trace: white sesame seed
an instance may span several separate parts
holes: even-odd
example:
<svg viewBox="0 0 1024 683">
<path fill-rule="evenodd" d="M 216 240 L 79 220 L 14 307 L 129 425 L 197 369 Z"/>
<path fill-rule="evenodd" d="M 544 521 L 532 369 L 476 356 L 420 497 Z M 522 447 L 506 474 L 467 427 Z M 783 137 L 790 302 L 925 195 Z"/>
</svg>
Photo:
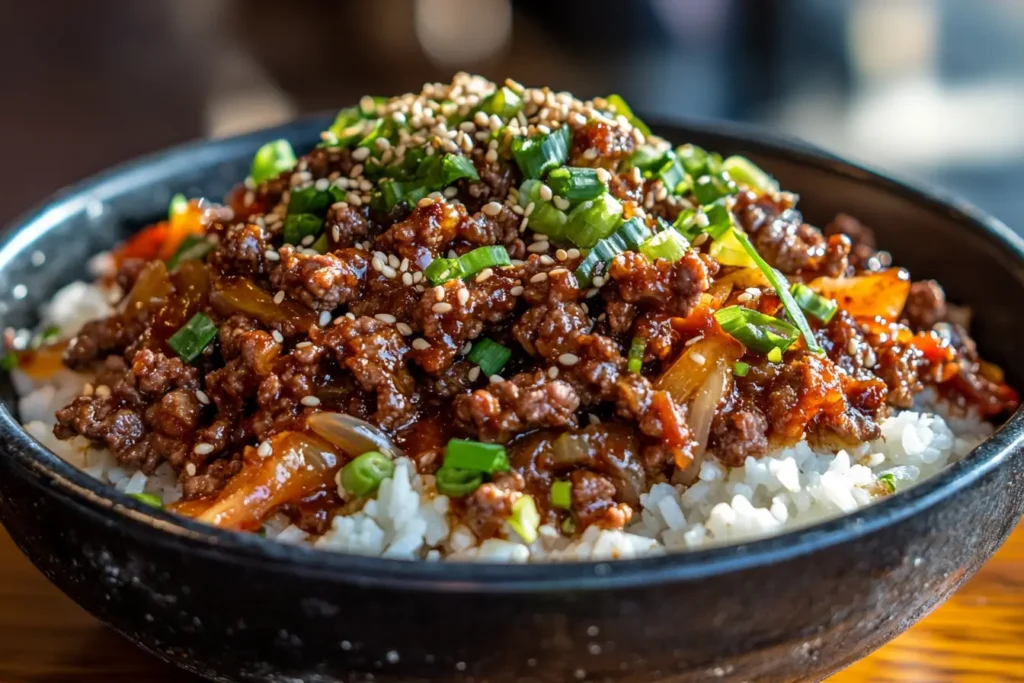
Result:
<svg viewBox="0 0 1024 683">
<path fill-rule="evenodd" d="M 545 184 L 541 184 L 539 192 L 539 197 L 544 201 L 551 201 L 553 197 L 553 193 L 550 187 Z"/>
<path fill-rule="evenodd" d="M 206 455 L 212 453 L 214 450 L 214 445 L 204 442 L 199 442 L 195 444 L 193 450 L 195 454 L 202 455 Z"/>
<path fill-rule="evenodd" d="M 537 283 L 542 282 L 548 279 L 548 274 L 545 272 L 540 272 L 533 275 L 530 279 L 530 283 Z"/>
<path fill-rule="evenodd" d="M 381 259 L 375 256 L 371 261 L 371 266 L 375 271 L 380 272 L 383 268 L 385 264 Z"/>
<path fill-rule="evenodd" d="M 760 297 L 761 290 L 755 287 L 750 287 L 745 289 L 745 293 L 750 294 L 752 298 Z"/>
<path fill-rule="evenodd" d="M 547 235 L 538 232 L 533 234 L 531 238 L 534 242 L 542 241 L 546 241 L 548 239 Z"/>
<path fill-rule="evenodd" d="M 578 356 L 574 354 L 570 353 L 563 353 L 558 358 L 559 363 L 566 366 L 573 366 L 577 364 L 579 360 Z"/>
<path fill-rule="evenodd" d="M 360 147 L 355 150 L 351 153 L 351 158 L 356 161 L 362 161 L 366 160 L 370 153 L 370 149 L 366 147 Z"/>
<path fill-rule="evenodd" d="M 606 278 L 599 275 L 594 277 L 592 281 L 593 286 L 597 288 L 601 288 L 606 282 Z"/>
<path fill-rule="evenodd" d="M 549 266 L 554 264 L 555 260 L 547 254 L 543 254 L 539 259 L 541 264 Z"/>
<path fill-rule="evenodd" d="M 737 301 L 740 303 L 745 303 L 751 300 L 752 296 L 748 293 L 744 292 L 737 297 Z"/>
<path fill-rule="evenodd" d="M 451 186 L 444 189 L 443 194 L 444 197 L 450 199 L 456 197 L 458 193 L 458 188 L 454 186 Z"/>
<path fill-rule="evenodd" d="M 701 233 L 696 236 L 692 242 L 693 247 L 698 247 L 702 245 L 706 241 L 708 237 L 706 233 Z"/>
<path fill-rule="evenodd" d="M 545 241 L 541 241 L 537 242 L 534 242 L 526 248 L 528 252 L 535 253 L 541 253 L 546 252 L 549 248 L 549 242 Z"/>
<path fill-rule="evenodd" d="M 404 285 L 408 286 L 412 286 L 413 282 L 413 275 L 407 272 L 403 272 L 402 275 L 402 281 Z"/>
<path fill-rule="evenodd" d="M 285 293 L 282 289 L 275 294 L 273 301 L 277 304 L 281 304 L 285 298 Z"/>
<path fill-rule="evenodd" d="M 311 347 L 313 345 L 312 342 L 308 341 L 305 341 L 295 344 L 295 348 L 298 349 Z"/>
<path fill-rule="evenodd" d="M 425 350 L 431 348 L 430 342 L 423 338 L 415 338 L 412 342 L 412 348 L 416 350 Z"/>
<path fill-rule="evenodd" d="M 423 280 L 423 274 L 420 270 L 412 274 L 413 283 L 418 284 Z"/>
<path fill-rule="evenodd" d="M 403 322 L 397 322 L 396 326 L 399 332 L 404 336 L 410 336 L 413 332 L 412 328 L 407 324 Z"/>
<path fill-rule="evenodd" d="M 320 327 L 326 327 L 331 321 L 331 315 L 329 311 L 324 311 L 320 313 L 318 322 Z"/>
<path fill-rule="evenodd" d="M 392 324 L 396 323 L 397 321 L 396 317 L 393 315 L 385 313 L 375 314 L 374 318 L 382 322 Z"/>
<path fill-rule="evenodd" d="M 489 149 L 485 155 L 485 161 L 492 164 L 496 163 L 498 159 L 498 152 L 494 149 Z M 485 132 L 483 135 L 485 140 L 487 136 Z"/>
<path fill-rule="evenodd" d="M 210 405 L 210 399 L 208 395 L 202 390 L 196 390 L 195 393 L 197 399 L 201 404 L 206 405 Z"/>
<path fill-rule="evenodd" d="M 704 338 L 704 334 L 700 334 L 688 340 L 684 345 L 688 347 L 693 345 L 699 342 Z"/>
<path fill-rule="evenodd" d="M 276 251 L 270 250 L 265 250 L 265 257 L 270 261 L 277 261 L 280 259 L 280 255 Z"/>
<path fill-rule="evenodd" d="M 523 215 L 524 211 L 523 207 L 517 204 L 516 204 L 511 207 L 511 208 L 514 213 L 521 216 Z"/>
<path fill-rule="evenodd" d="M 857 354 L 858 348 L 857 344 L 855 340 L 851 338 L 848 342 L 847 347 L 847 353 L 852 356 Z"/>
<path fill-rule="evenodd" d="M 601 422 L 600 418 L 596 415 L 591 412 L 588 416 L 588 422 L 592 425 L 599 425 Z"/>
<path fill-rule="evenodd" d="M 435 303 L 432 307 L 432 311 L 439 314 L 443 314 L 451 311 L 452 308 L 451 304 L 444 302 L 439 303 Z"/>
<path fill-rule="evenodd" d="M 389 279 L 393 279 L 397 277 L 397 270 L 389 265 L 384 265 L 381 269 L 381 273 Z"/>
<path fill-rule="evenodd" d="M 535 202 L 530 201 L 527 205 L 524 211 L 524 216 L 529 217 L 535 209 Z"/>
<path fill-rule="evenodd" d="M 547 373 L 550 379 L 554 379 L 558 377 L 559 373 L 559 369 L 557 366 L 553 366 L 548 369 Z"/>
<path fill-rule="evenodd" d="M 362 175 L 365 169 L 362 164 L 356 164 L 349 170 L 349 177 L 351 180 L 348 184 L 349 187 L 354 187 L 358 185 L 357 181 Z"/>
<path fill-rule="evenodd" d="M 445 299 L 445 291 L 444 286 L 438 285 L 434 287 L 434 294 L 436 301 L 440 302 Z"/>
<path fill-rule="evenodd" d="M 698 365 L 705 365 L 706 359 L 703 355 L 698 352 L 692 352 L 690 355 L 692 361 Z"/>
<path fill-rule="evenodd" d="M 271 445 L 269 441 L 262 441 L 257 450 L 257 454 L 262 458 L 267 458 L 272 454 L 273 450 Z"/>
<path fill-rule="evenodd" d="M 568 259 L 575 259 L 580 258 L 581 252 L 576 248 L 570 248 L 567 253 Z"/>
<path fill-rule="evenodd" d="M 187 463 L 185 467 L 186 473 L 190 476 L 195 476 L 197 472 L 197 466 L 193 463 Z M 209 445 L 208 443 L 203 445 Z"/>
<path fill-rule="evenodd" d="M 598 156 L 598 150 L 592 147 L 585 150 L 582 155 L 584 159 L 591 160 L 595 160 Z"/>
<path fill-rule="evenodd" d="M 552 201 L 555 207 L 562 211 L 566 211 L 570 208 L 571 204 L 569 201 L 559 196 L 555 196 Z"/>
<path fill-rule="evenodd" d="M 393 254 L 389 254 L 387 257 L 388 264 L 392 267 L 397 269 L 400 265 L 401 262 L 397 255 Z"/>
<path fill-rule="evenodd" d="M 477 381 L 480 375 L 481 369 L 477 366 L 473 366 L 469 371 L 467 375 L 468 379 L 473 382 Z"/>
<path fill-rule="evenodd" d="M 564 261 L 568 258 L 568 254 L 566 250 L 560 248 L 555 251 L 555 256 L 558 261 Z"/>
<path fill-rule="evenodd" d="M 492 201 L 483 206 L 481 210 L 485 215 L 490 216 L 497 216 L 501 212 L 502 208 L 502 204 Z"/>
<path fill-rule="evenodd" d="M 494 384 L 498 384 L 503 382 L 506 380 L 501 376 L 496 374 L 490 376 L 489 379 L 490 383 Z"/>
<path fill-rule="evenodd" d="M 509 291 L 512 296 L 519 296 L 523 294 L 524 290 L 522 286 L 517 285 L 517 286 L 512 287 Z"/>
<path fill-rule="evenodd" d="M 608 184 L 612 177 L 611 173 L 607 169 L 603 168 L 596 168 L 596 174 L 599 181 L 604 184 Z"/>
<path fill-rule="evenodd" d="M 308 407 L 314 407 L 319 406 L 321 402 L 319 398 L 313 395 L 304 396 L 300 401 L 301 404 Z"/>
<path fill-rule="evenodd" d="M 488 267 L 479 272 L 475 278 L 475 282 L 480 283 L 485 281 L 490 278 L 493 274 L 493 269 Z"/>
<path fill-rule="evenodd" d="M 470 294 L 468 290 L 464 287 L 459 289 L 457 296 L 458 301 L 461 305 L 465 306 L 468 302 Z"/>
<path fill-rule="evenodd" d="M 277 330 L 274 330 L 271 335 L 275 342 L 280 344 L 284 342 L 284 338 L 281 332 Z"/>
<path fill-rule="evenodd" d="M 586 299 L 592 298 L 599 294 L 599 288 L 592 287 L 586 291 L 585 296 Z"/>
</svg>

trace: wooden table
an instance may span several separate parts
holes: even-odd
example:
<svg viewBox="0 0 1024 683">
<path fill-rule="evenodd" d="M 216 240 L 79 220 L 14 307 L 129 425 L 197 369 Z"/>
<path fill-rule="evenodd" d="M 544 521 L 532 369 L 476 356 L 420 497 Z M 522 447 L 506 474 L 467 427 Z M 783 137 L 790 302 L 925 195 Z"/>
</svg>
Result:
<svg viewBox="0 0 1024 683">
<path fill-rule="evenodd" d="M 1024 524 L 986 567 L 948 603 L 889 645 L 830 680 L 836 683 L 911 681 L 918 683 L 977 683 L 993 681 L 1024 681 Z M 149 683 L 199 683 L 196 679 L 165 665 L 138 650 L 101 625 L 49 584 L 14 547 L 9 537 L 0 528 L 0 683 L 44 682 Z"/>
</svg>

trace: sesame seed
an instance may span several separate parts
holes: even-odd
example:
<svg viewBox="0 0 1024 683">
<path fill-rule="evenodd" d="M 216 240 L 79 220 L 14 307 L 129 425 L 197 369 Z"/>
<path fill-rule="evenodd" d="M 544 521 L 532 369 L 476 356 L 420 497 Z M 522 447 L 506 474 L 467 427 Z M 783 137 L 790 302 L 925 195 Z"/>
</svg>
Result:
<svg viewBox="0 0 1024 683">
<path fill-rule="evenodd" d="M 750 287 L 743 290 L 747 293 L 753 298 L 759 297 L 761 293 L 760 289 L 754 287 Z"/>
<path fill-rule="evenodd" d="M 295 347 L 296 349 L 307 348 L 313 346 L 312 342 L 308 341 L 304 341 L 296 344 Z"/>
<path fill-rule="evenodd" d="M 280 304 L 284 301 L 285 297 L 285 293 L 282 289 L 275 294 L 274 299 L 274 304 Z"/>
<path fill-rule="evenodd" d="M 481 369 L 477 366 L 473 366 L 469 371 L 467 375 L 468 379 L 472 382 L 476 382 L 480 375 Z"/>
<path fill-rule="evenodd" d="M 591 160 L 595 160 L 598 156 L 598 150 L 592 147 L 585 150 L 582 155 L 584 159 Z"/>
<path fill-rule="evenodd" d="M 275 342 L 280 344 L 284 342 L 284 338 L 281 332 L 277 330 L 274 330 L 271 335 Z"/>
<path fill-rule="evenodd" d="M 545 241 L 540 241 L 538 242 L 534 242 L 529 246 L 527 247 L 527 251 L 534 253 L 542 253 L 547 251 L 549 247 L 549 242 Z"/>
<path fill-rule="evenodd" d="M 410 336 L 413 332 L 412 328 L 407 324 L 403 322 L 397 322 L 396 326 L 399 332 L 404 336 Z"/>
<path fill-rule="evenodd" d="M 434 287 L 434 294 L 436 301 L 440 302 L 445 299 L 445 291 L 444 286 L 438 285 Z"/>
<path fill-rule="evenodd" d="M 413 283 L 418 284 L 423 280 L 423 274 L 420 270 L 412 274 Z"/>
<path fill-rule="evenodd" d="M 402 275 L 402 281 L 404 285 L 408 286 L 412 286 L 413 282 L 413 275 L 407 272 L 403 272 Z"/>
<path fill-rule="evenodd" d="M 523 215 L 524 211 L 523 207 L 517 204 L 516 204 L 511 207 L 511 208 L 513 212 L 514 213 L 518 215 Z"/>
<path fill-rule="evenodd" d="M 576 248 L 570 248 L 567 253 L 568 259 L 575 259 L 580 258 L 581 252 Z"/>
<path fill-rule="evenodd" d="M 371 267 L 376 271 L 380 272 L 384 266 L 384 262 L 380 258 L 375 256 L 371 261 Z"/>
<path fill-rule="evenodd" d="M 537 283 L 542 282 L 548 279 L 548 274 L 545 272 L 540 272 L 533 275 L 530 279 L 530 283 Z"/>
<path fill-rule="evenodd" d="M 541 233 L 534 233 L 531 238 L 535 242 L 541 241 L 545 241 L 549 238 L 547 236 Z"/>
<path fill-rule="evenodd" d="M 400 265 L 401 261 L 395 254 L 389 254 L 387 257 L 388 264 L 393 268 L 397 269 Z"/>
<path fill-rule="evenodd" d="M 101 385 L 95 386 L 95 395 L 101 399 L 109 397 L 111 394 L 110 388 L 106 385 Z"/>
<path fill-rule="evenodd" d="M 572 366 L 576 365 L 580 361 L 577 355 L 570 353 L 563 353 L 558 358 L 559 363 L 566 366 Z"/>
<path fill-rule="evenodd" d="M 385 323 L 393 324 L 397 322 L 397 318 L 393 315 L 384 313 L 374 315 L 375 319 Z"/>
<path fill-rule="evenodd" d="M 452 311 L 452 306 L 448 303 L 442 302 L 440 303 L 435 303 L 432 307 L 432 311 L 439 314 L 443 314 Z"/>
<path fill-rule="evenodd" d="M 214 451 L 214 445 L 204 442 L 199 442 L 195 444 L 193 452 L 199 455 L 208 455 Z"/>
<path fill-rule="evenodd" d="M 850 355 L 856 355 L 858 349 L 857 344 L 855 340 L 851 338 L 848 342 L 847 347 L 847 353 Z"/>
<path fill-rule="evenodd" d="M 341 230 L 339 225 L 334 225 L 332 228 L 332 237 L 334 242 L 339 242 L 341 238 Z"/>
<path fill-rule="evenodd" d="M 356 164 L 349 170 L 349 177 L 354 181 L 361 177 L 365 169 L 362 164 Z M 353 186 L 353 183 L 349 183 L 349 186 Z"/>
<path fill-rule="evenodd" d="M 740 303 L 745 303 L 751 300 L 752 296 L 748 293 L 744 292 L 737 297 L 737 301 Z"/>
<path fill-rule="evenodd" d="M 351 158 L 356 161 L 362 161 L 366 160 L 370 153 L 369 148 L 365 147 L 360 147 L 355 150 L 351 153 Z"/>
<path fill-rule="evenodd" d="M 492 201 L 483 206 L 481 210 L 484 214 L 491 217 L 496 216 L 501 212 L 502 208 L 502 204 Z"/>
<path fill-rule="evenodd" d="M 555 260 L 551 257 L 545 254 L 541 256 L 539 260 L 541 264 L 549 266 L 554 264 Z"/>
<path fill-rule="evenodd" d="M 480 283 L 485 281 L 490 278 L 493 274 L 493 269 L 488 267 L 479 272 L 475 278 L 475 282 Z"/>
<path fill-rule="evenodd" d="M 314 407 L 319 406 L 321 402 L 319 398 L 315 396 L 310 395 L 303 397 L 300 401 L 301 404 L 308 407 Z"/>
<path fill-rule="evenodd" d="M 699 342 L 704 338 L 704 334 L 699 334 L 685 342 L 684 346 L 688 347 L 693 345 Z"/>
<path fill-rule="evenodd" d="M 553 366 L 548 369 L 547 373 L 550 379 L 554 379 L 558 377 L 559 373 L 559 369 L 557 366 Z"/>
<path fill-rule="evenodd" d="M 523 289 L 521 285 L 517 285 L 508 291 L 508 293 L 514 296 L 519 296 L 523 294 Z"/>
<path fill-rule="evenodd" d="M 381 269 L 381 273 L 389 279 L 394 279 L 397 275 L 397 270 L 389 265 L 384 265 Z"/>
<path fill-rule="evenodd" d="M 601 422 L 600 418 L 596 415 L 591 412 L 588 416 L 588 422 L 592 425 L 599 425 Z"/>
<path fill-rule="evenodd" d="M 599 289 L 595 287 L 591 287 L 593 288 L 588 289 L 585 294 L 585 298 L 589 299 L 599 294 Z"/>
<path fill-rule="evenodd" d="M 503 377 L 499 375 L 495 374 L 490 376 L 489 379 L 490 383 L 497 384 L 501 383 L 505 381 Z"/>
<path fill-rule="evenodd" d="M 692 242 L 693 247 L 698 247 L 702 245 L 706 241 L 708 237 L 706 233 L 702 233 L 697 235 Z"/>
<path fill-rule="evenodd" d="M 706 359 L 703 355 L 698 352 L 692 352 L 690 355 L 692 361 L 698 365 L 705 365 Z"/>
<path fill-rule="evenodd" d="M 326 327 L 331 321 L 331 315 L 329 311 L 324 311 L 320 313 L 318 322 L 320 327 Z"/>
<path fill-rule="evenodd" d="M 464 306 L 468 303 L 469 297 L 470 296 L 469 291 L 465 288 L 460 288 L 457 295 L 457 298 L 460 304 Z"/>
<path fill-rule="evenodd" d="M 559 196 L 555 196 L 552 201 L 555 207 L 562 211 L 566 211 L 570 208 L 571 204 L 569 201 Z"/>
<path fill-rule="evenodd" d="M 568 258 L 568 254 L 565 249 L 558 248 L 555 253 L 555 256 L 558 261 L 564 261 Z"/>
<path fill-rule="evenodd" d="M 611 173 L 607 169 L 603 168 L 596 169 L 596 174 L 600 182 L 604 184 L 608 184 L 612 177 Z"/>
<path fill-rule="evenodd" d="M 272 447 L 269 441 L 262 441 L 257 450 L 257 454 L 262 458 L 268 458 L 272 453 Z"/>
<path fill-rule="evenodd" d="M 553 197 L 553 193 L 550 187 L 545 184 L 541 184 L 539 192 L 539 197 L 544 201 L 551 201 Z"/>
<path fill-rule="evenodd" d="M 206 405 L 210 405 L 210 399 L 208 395 L 202 390 L 196 390 L 195 393 L 197 399 L 201 404 Z"/>
<path fill-rule="evenodd" d="M 458 193 L 458 188 L 454 186 L 444 188 L 443 195 L 444 197 L 450 199 L 456 197 Z"/>
<path fill-rule="evenodd" d="M 524 211 L 524 216 L 529 217 L 535 209 L 535 202 L 530 201 L 527 205 Z"/>
<path fill-rule="evenodd" d="M 280 259 L 280 255 L 276 251 L 270 250 L 265 250 L 265 257 L 270 261 L 277 261 Z"/>
<path fill-rule="evenodd" d="M 415 338 L 412 342 L 412 348 L 416 350 L 425 350 L 431 348 L 430 342 L 423 338 Z"/>
<path fill-rule="evenodd" d="M 593 278 L 592 281 L 593 286 L 597 288 L 601 288 L 606 282 L 606 277 L 598 275 Z"/>
<path fill-rule="evenodd" d="M 492 164 L 497 162 L 498 158 L 498 152 L 494 149 L 489 149 L 485 155 L 485 161 Z M 485 140 L 487 136 L 486 133 L 482 133 Z"/>
<path fill-rule="evenodd" d="M 190 476 L 195 476 L 197 472 L 197 466 L 193 463 L 187 463 L 185 467 L 186 473 Z M 209 445 L 208 443 L 203 445 Z"/>
</svg>

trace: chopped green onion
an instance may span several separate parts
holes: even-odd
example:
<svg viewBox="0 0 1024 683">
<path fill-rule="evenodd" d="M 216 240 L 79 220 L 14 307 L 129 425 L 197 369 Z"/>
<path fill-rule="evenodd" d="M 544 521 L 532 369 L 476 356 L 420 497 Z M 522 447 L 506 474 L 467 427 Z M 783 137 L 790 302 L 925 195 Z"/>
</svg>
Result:
<svg viewBox="0 0 1024 683">
<path fill-rule="evenodd" d="M 535 502 L 532 496 L 527 494 L 522 496 L 513 503 L 511 514 L 508 522 L 511 527 L 522 539 L 526 544 L 531 544 L 537 539 L 541 518 Z"/>
<path fill-rule="evenodd" d="M 715 312 L 714 317 L 722 328 L 752 351 L 768 354 L 774 349 L 786 349 L 800 337 L 800 331 L 789 322 L 740 306 L 730 306 Z"/>
<path fill-rule="evenodd" d="M 329 146 L 336 146 L 347 147 L 364 135 L 364 118 L 359 108 L 355 107 L 340 110 L 335 120 L 326 132 L 325 141 Z"/>
<path fill-rule="evenodd" d="M 500 245 L 480 247 L 462 255 L 458 258 L 461 277 L 469 277 L 487 268 L 491 268 L 511 265 L 511 260 L 505 247 Z"/>
<path fill-rule="evenodd" d="M 679 195 L 684 193 L 688 188 L 689 184 L 685 169 L 675 153 L 670 151 L 666 154 L 664 162 L 655 174 L 661 181 L 666 190 L 671 194 Z"/>
<path fill-rule="evenodd" d="M 167 262 L 166 266 L 169 271 L 174 271 L 181 262 L 193 260 L 202 260 L 216 247 L 203 236 L 197 235 L 188 235 L 182 241 L 175 252 Z"/>
<path fill-rule="evenodd" d="M 7 351 L 0 360 L 0 369 L 10 372 L 17 368 L 19 363 L 19 356 L 13 351 Z"/>
<path fill-rule="evenodd" d="M 432 285 L 437 285 L 442 284 L 450 280 L 463 277 L 458 258 L 448 258 L 440 257 L 434 259 L 424 270 L 425 277 L 429 280 Z"/>
<path fill-rule="evenodd" d="M 510 88 L 503 86 L 497 90 L 485 100 L 480 109 L 488 114 L 496 115 L 504 121 L 507 121 L 513 117 L 522 109 L 523 101 L 520 95 Z"/>
<path fill-rule="evenodd" d="M 329 191 L 318 191 L 313 184 L 300 190 L 293 190 L 290 195 L 287 211 L 288 215 L 304 214 L 325 215 L 328 209 L 335 200 Z"/>
<path fill-rule="evenodd" d="M 567 234 L 570 240 L 579 247 L 586 248 L 594 247 L 598 241 L 607 237 L 614 232 L 622 222 L 621 218 L 623 211 L 622 204 L 609 193 L 605 193 L 594 199 L 586 201 L 578 205 L 568 216 Z"/>
<path fill-rule="evenodd" d="M 625 250 L 638 250 L 643 243 L 651 237 L 651 232 L 644 221 L 638 217 L 634 217 L 624 222 L 614 234 L 615 238 L 622 242 Z"/>
<path fill-rule="evenodd" d="M 307 237 L 315 237 L 320 233 L 323 223 L 323 219 L 312 214 L 297 214 L 286 216 L 284 224 L 283 235 L 284 242 L 289 244 L 298 245 Z"/>
<path fill-rule="evenodd" d="M 767 357 L 768 360 L 774 363 L 778 363 L 782 361 L 783 357 L 782 349 L 775 347 L 768 352 Z"/>
<path fill-rule="evenodd" d="M 499 444 L 493 444 L 461 439 L 451 439 L 447 445 L 443 463 L 444 467 L 449 467 L 487 474 L 509 471 L 510 467 L 505 447 Z"/>
<path fill-rule="evenodd" d="M 548 134 L 532 138 L 519 137 L 512 141 L 512 152 L 516 162 L 523 174 L 527 178 L 540 178 L 549 171 L 563 165 L 567 159 L 572 135 L 571 129 L 566 124 Z"/>
<path fill-rule="evenodd" d="M 724 169 L 734 181 L 760 191 L 774 193 L 780 190 L 779 183 L 744 156 L 735 155 L 724 160 L 722 165 Z"/>
<path fill-rule="evenodd" d="M 747 253 L 735 235 L 736 229 L 733 214 L 722 199 L 702 208 L 707 219 L 709 225 L 704 229 L 713 240 L 708 250 L 710 256 L 723 265 L 746 267 L 756 267 L 756 263 Z"/>
<path fill-rule="evenodd" d="M 178 193 L 173 196 L 169 204 L 168 213 L 168 217 L 171 218 L 178 214 L 184 213 L 188 208 L 189 202 L 185 195 Z"/>
<path fill-rule="evenodd" d="M 54 341 L 61 335 L 61 328 L 56 325 L 50 325 L 32 339 L 30 346 L 33 349 L 37 349 Z"/>
<path fill-rule="evenodd" d="M 344 490 L 351 495 L 362 498 L 373 494 L 383 481 L 393 476 L 395 469 L 395 465 L 391 459 L 379 452 L 371 451 L 360 455 L 345 465 L 342 469 L 339 476 L 339 482 Z"/>
<path fill-rule="evenodd" d="M 265 144 L 255 153 L 252 164 L 250 174 L 254 182 L 258 184 L 274 178 L 283 172 L 294 168 L 298 161 L 289 142 L 283 138 Z"/>
<path fill-rule="evenodd" d="M 698 146 L 690 144 L 686 144 L 676 148 L 676 154 L 688 174 L 695 177 L 705 174 L 707 170 L 708 166 L 709 155 L 705 150 Z"/>
<path fill-rule="evenodd" d="M 474 343 L 467 357 L 469 361 L 477 365 L 486 376 L 491 376 L 499 373 L 511 357 L 512 353 L 510 349 L 487 338 L 482 338 Z"/>
<path fill-rule="evenodd" d="M 158 496 L 151 493 L 135 493 L 133 494 L 127 494 L 132 498 L 148 506 L 158 509 L 163 509 L 163 500 Z"/>
<path fill-rule="evenodd" d="M 576 525 L 575 521 L 572 517 L 568 517 L 562 522 L 561 527 L 564 534 L 571 535 L 576 532 Z"/>
<path fill-rule="evenodd" d="M 635 115 L 629 106 L 621 96 L 617 94 L 611 94 L 605 98 L 613 113 L 624 116 L 632 126 L 639 129 L 646 137 L 651 137 L 651 130 L 646 124 Z"/>
<path fill-rule="evenodd" d="M 671 226 L 678 231 L 687 239 L 692 242 L 701 234 L 702 230 L 701 222 L 706 219 L 706 215 L 699 213 L 692 209 L 684 208 Z"/>
<path fill-rule="evenodd" d="M 567 510 L 571 508 L 572 501 L 571 498 L 571 482 L 567 480 L 556 480 L 551 487 L 551 503 L 554 507 Z"/>
<path fill-rule="evenodd" d="M 640 145 L 635 150 L 630 158 L 624 166 L 628 167 L 625 170 L 635 167 L 646 173 L 653 170 L 665 157 L 665 152 L 651 145 Z"/>
<path fill-rule="evenodd" d="M 741 361 L 734 362 L 734 375 L 738 377 L 745 377 L 748 373 L 750 369 L 750 365 L 746 363 Z"/>
<path fill-rule="evenodd" d="M 823 323 L 827 325 L 838 310 L 838 304 L 833 300 L 825 297 L 815 292 L 806 285 L 801 283 L 796 283 L 791 286 L 790 291 L 794 299 L 801 309 Z"/>
<path fill-rule="evenodd" d="M 651 232 L 642 219 L 636 217 L 624 222 L 618 230 L 611 236 L 598 242 L 589 252 L 577 268 L 574 275 L 582 286 L 589 286 L 592 281 L 594 273 L 599 265 L 607 264 L 619 254 L 628 250 L 635 250 L 651 236 Z"/>
<path fill-rule="evenodd" d="M 438 491 L 445 496 L 454 497 L 463 497 L 471 493 L 481 486 L 483 482 L 483 475 L 479 472 L 458 469 L 453 467 L 443 466 L 436 472 L 435 479 Z"/>
<path fill-rule="evenodd" d="M 468 157 L 454 154 L 446 154 L 441 158 L 440 171 L 440 181 L 433 189 L 441 189 L 463 178 L 475 181 L 479 181 L 479 175 L 473 163 Z"/>
<path fill-rule="evenodd" d="M 879 475 L 878 478 L 878 482 L 883 486 L 891 493 L 896 493 L 896 479 L 894 474 L 890 472 Z"/>
<path fill-rule="evenodd" d="M 554 170 L 548 175 L 547 184 L 555 194 L 574 204 L 578 202 L 594 199 L 606 191 L 607 187 L 600 179 L 595 168 L 562 167 Z M 531 224 L 535 221 L 532 215 Z"/>
<path fill-rule="evenodd" d="M 209 317 L 202 313 L 196 313 L 188 322 L 168 339 L 167 343 L 185 363 L 189 363 L 199 356 L 204 349 L 210 344 L 217 335 L 217 327 Z"/>
<path fill-rule="evenodd" d="M 693 193 L 699 204 L 704 205 L 710 204 L 726 195 L 726 193 L 721 191 L 720 184 L 715 182 L 713 178 L 709 175 L 702 175 L 694 181 L 692 189 Z"/>
<path fill-rule="evenodd" d="M 311 248 L 316 251 L 320 254 L 325 254 L 329 249 L 329 244 L 328 239 L 326 233 L 322 233 L 318 239 L 311 245 Z"/>
<path fill-rule="evenodd" d="M 684 256 L 689 247 L 689 243 L 680 233 L 673 229 L 669 229 L 654 235 L 640 246 L 640 252 L 653 262 L 659 258 L 671 262 L 675 262 Z"/>
<path fill-rule="evenodd" d="M 627 368 L 629 372 L 636 374 L 641 372 L 644 356 L 648 342 L 647 338 L 641 337 L 634 337 L 631 342 L 628 358 Z"/>
<path fill-rule="evenodd" d="M 395 133 L 395 122 L 390 118 L 381 118 L 376 120 L 371 129 L 356 143 L 356 147 L 366 147 L 374 150 L 376 147 L 375 143 L 377 139 L 384 138 L 389 139 L 393 137 Z"/>
<path fill-rule="evenodd" d="M 776 292 L 788 316 L 797 327 L 804 338 L 808 350 L 814 353 L 823 353 L 823 349 L 819 346 L 807 321 L 789 289 L 787 280 L 780 272 L 773 268 L 760 256 L 747 235 L 739 230 L 734 230 L 735 236 L 742 246 L 756 263 Z"/>
<path fill-rule="evenodd" d="M 545 201 L 540 198 L 540 191 L 543 183 L 535 179 L 526 179 L 520 188 L 519 195 L 519 204 L 525 209 L 532 203 L 534 207 L 530 215 L 529 223 L 532 229 L 555 239 L 565 239 L 568 220 L 567 214 L 553 205 L 552 201 Z"/>
</svg>

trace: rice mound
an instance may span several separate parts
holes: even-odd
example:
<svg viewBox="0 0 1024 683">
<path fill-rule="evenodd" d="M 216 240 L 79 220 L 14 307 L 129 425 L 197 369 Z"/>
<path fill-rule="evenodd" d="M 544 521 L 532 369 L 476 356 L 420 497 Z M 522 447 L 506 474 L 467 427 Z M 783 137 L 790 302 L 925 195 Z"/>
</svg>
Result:
<svg viewBox="0 0 1024 683">
<path fill-rule="evenodd" d="M 641 505 L 627 531 L 604 530 L 591 526 L 571 542 L 550 526 L 541 526 L 537 540 L 528 546 L 508 527 L 505 539 L 478 540 L 466 526 L 451 524 L 448 498 L 435 492 L 432 475 L 419 476 L 411 459 L 396 458 L 394 476 L 381 484 L 376 497 L 352 514 L 335 517 L 327 533 L 313 538 L 278 514 L 265 523 L 266 536 L 287 543 L 306 544 L 323 550 L 393 558 L 518 563 L 533 561 L 573 561 L 623 559 L 740 542 L 770 536 L 852 512 L 886 495 L 878 477 L 890 474 L 899 491 L 933 475 L 970 452 L 993 432 L 993 426 L 973 414 L 952 416 L 930 391 L 922 392 L 915 409 L 898 412 L 882 422 L 880 438 L 839 452 L 815 451 L 806 440 L 756 459 L 749 456 L 742 467 L 727 468 L 711 456 L 703 462 L 696 481 L 690 487 L 660 483 L 641 496 Z M 78 395 L 88 378 L 65 369 L 41 384 L 16 370 L 13 374 L 21 418 L 28 433 L 64 460 L 124 493 L 151 493 L 170 505 L 183 495 L 173 469 L 165 462 L 151 476 L 122 467 L 108 451 L 96 448 L 82 436 L 63 442 L 52 435 L 56 411 Z M 73 334 L 85 321 L 108 314 L 110 293 L 94 285 L 78 281 L 60 290 L 43 312 L 44 323 L 59 327 L 65 337 Z"/>
</svg>

